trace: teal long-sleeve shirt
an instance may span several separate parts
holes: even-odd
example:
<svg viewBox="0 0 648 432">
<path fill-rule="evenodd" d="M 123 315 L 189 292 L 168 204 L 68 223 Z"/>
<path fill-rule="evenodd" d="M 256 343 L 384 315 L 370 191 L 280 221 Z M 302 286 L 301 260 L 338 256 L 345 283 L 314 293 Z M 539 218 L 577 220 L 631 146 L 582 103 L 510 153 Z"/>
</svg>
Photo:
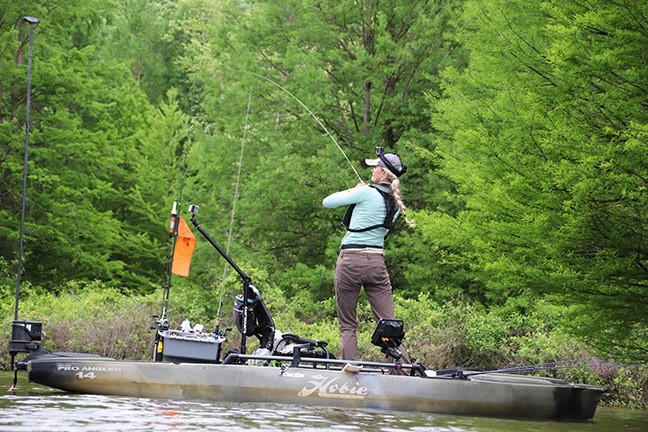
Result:
<svg viewBox="0 0 648 432">
<path fill-rule="evenodd" d="M 335 208 L 346 205 L 356 204 L 349 226 L 352 229 L 359 229 L 383 223 L 386 215 L 386 207 L 385 202 L 381 194 L 375 189 L 366 185 L 334 193 L 326 197 L 323 201 L 323 205 L 328 208 Z M 388 232 L 386 228 L 380 227 L 364 232 L 357 232 L 347 231 L 341 242 L 341 245 L 360 245 L 378 247 L 383 247 L 385 238 Z M 397 217 L 398 213 L 394 216 Z"/>
</svg>

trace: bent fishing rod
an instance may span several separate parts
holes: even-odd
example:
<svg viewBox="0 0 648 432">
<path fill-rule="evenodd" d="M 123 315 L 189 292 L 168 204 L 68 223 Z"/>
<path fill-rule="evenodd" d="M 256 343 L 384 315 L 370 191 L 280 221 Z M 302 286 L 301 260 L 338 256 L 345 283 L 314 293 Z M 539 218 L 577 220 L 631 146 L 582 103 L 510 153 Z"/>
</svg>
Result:
<svg viewBox="0 0 648 432">
<path fill-rule="evenodd" d="M 275 81 L 265 76 L 254 72 L 242 70 L 235 70 L 235 72 L 247 73 L 270 83 L 277 87 L 286 93 L 302 106 L 316 121 L 322 128 L 344 157 L 361 183 L 364 183 L 364 181 L 345 152 L 337 141 L 318 117 L 298 98 L 291 92 Z"/>
</svg>

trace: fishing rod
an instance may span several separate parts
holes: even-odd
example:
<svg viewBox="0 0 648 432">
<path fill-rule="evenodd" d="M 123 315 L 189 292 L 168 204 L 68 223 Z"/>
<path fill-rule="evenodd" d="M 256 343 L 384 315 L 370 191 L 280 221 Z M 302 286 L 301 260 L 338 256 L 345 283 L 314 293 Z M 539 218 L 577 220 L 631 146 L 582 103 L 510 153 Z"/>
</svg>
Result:
<svg viewBox="0 0 648 432">
<path fill-rule="evenodd" d="M 182 202 L 184 184 L 186 174 L 188 149 L 191 137 L 191 115 L 187 127 L 187 138 L 183 150 L 183 162 L 181 170 L 181 179 L 178 196 L 178 200 L 173 202 L 171 213 L 169 229 L 169 240 L 167 243 L 167 259 L 165 269 L 165 280 L 163 286 L 163 292 L 162 309 L 159 317 L 151 329 L 168 330 L 170 325 L 167 318 L 167 312 L 172 282 L 172 269 L 178 235 L 179 223 L 179 211 L 178 209 Z M 162 361 L 163 353 L 163 347 L 162 338 L 158 330 L 155 335 L 153 361 Z"/>
<path fill-rule="evenodd" d="M 247 73 L 266 81 L 274 85 L 289 95 L 303 107 L 317 122 L 323 129 L 328 136 L 333 142 L 337 148 L 342 154 L 348 163 L 359 180 L 359 181 L 364 183 L 364 181 L 360 175 L 347 155 L 337 141 L 318 117 L 298 98 L 292 93 L 284 87 L 275 81 L 269 78 L 257 73 L 249 71 L 241 70 L 236 70 L 235 72 Z"/>
<path fill-rule="evenodd" d="M 545 363 L 541 363 L 529 365 L 516 366 L 512 367 L 485 371 L 478 371 L 462 372 L 464 376 L 468 376 L 485 374 L 506 373 L 529 372 L 564 369 L 584 368 L 595 369 L 593 368 L 608 367 L 629 366 L 633 364 L 613 363 L 606 363 L 602 360 L 609 359 L 615 359 L 629 357 L 633 355 L 627 355 L 625 356 L 615 356 L 593 357 L 582 359 L 558 361 Z"/>
<path fill-rule="evenodd" d="M 25 16 L 20 20 L 24 23 L 29 24 L 29 41 L 27 86 L 26 105 L 25 130 L 24 164 L 23 169 L 23 183 L 21 209 L 21 219 L 19 237 L 19 243 L 17 265 L 17 280 L 15 298 L 14 317 L 14 321 L 18 320 L 19 301 L 21 288 L 23 245 L 25 226 L 26 203 L 27 187 L 28 157 L 30 130 L 31 89 L 32 77 L 33 41 L 33 35 L 34 27 L 40 23 L 40 20 L 34 17 Z"/>
<path fill-rule="evenodd" d="M 164 287 L 164 293 L 162 313 L 161 319 L 165 319 L 168 306 L 170 292 L 172 280 L 172 269 L 175 252 L 175 247 L 177 242 L 179 225 L 179 213 L 178 209 L 182 202 L 182 198 L 187 162 L 187 156 L 189 141 L 189 130 L 186 136 L 188 136 L 187 141 L 183 150 L 184 156 L 178 200 L 173 202 L 170 221 L 169 232 L 170 241 L 168 243 L 169 247 L 167 251 L 167 256 L 166 275 Z"/>
<path fill-rule="evenodd" d="M 15 293 L 14 315 L 12 323 L 12 329 L 11 338 L 8 345 L 8 351 L 10 355 L 10 369 L 14 371 L 13 385 L 7 390 L 12 393 L 17 386 L 18 376 L 18 370 L 15 359 L 16 355 L 23 353 L 30 354 L 42 350 L 42 322 L 19 320 L 19 305 L 21 294 L 21 284 L 23 268 L 23 254 L 26 211 L 28 168 L 28 155 L 29 151 L 31 96 L 33 52 L 34 28 L 40 23 L 40 19 L 30 16 L 22 16 L 21 23 L 29 25 L 29 42 L 27 87 L 26 104 L 24 162 L 23 171 L 23 181 L 20 225 L 18 255 L 17 260 L 17 277 Z"/>
<path fill-rule="evenodd" d="M 226 255 L 228 255 L 230 251 L 231 240 L 236 209 L 236 205 L 239 195 L 240 181 L 245 145 L 247 141 L 247 135 L 252 96 L 252 91 L 250 88 L 248 99 L 245 122 L 239 158 L 237 175 L 230 220 L 230 224 L 228 233 L 226 249 Z M 219 303 L 219 308 L 217 314 L 216 328 L 215 332 L 219 334 L 222 315 L 222 311 L 224 292 L 225 282 L 228 266 L 225 262 L 222 276 Z M 246 303 L 243 307 L 247 307 Z"/>
</svg>

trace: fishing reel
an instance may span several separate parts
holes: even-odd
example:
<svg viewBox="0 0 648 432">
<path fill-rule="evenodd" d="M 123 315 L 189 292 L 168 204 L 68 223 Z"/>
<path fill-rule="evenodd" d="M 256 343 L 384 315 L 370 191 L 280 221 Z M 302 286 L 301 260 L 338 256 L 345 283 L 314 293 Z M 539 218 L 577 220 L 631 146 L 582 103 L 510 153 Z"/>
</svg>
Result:
<svg viewBox="0 0 648 432">
<path fill-rule="evenodd" d="M 154 330 L 158 330 L 162 331 L 169 330 L 170 326 L 169 322 L 165 317 L 161 317 L 157 315 L 152 315 L 155 320 L 155 321 L 149 328 L 149 332 Z"/>
</svg>

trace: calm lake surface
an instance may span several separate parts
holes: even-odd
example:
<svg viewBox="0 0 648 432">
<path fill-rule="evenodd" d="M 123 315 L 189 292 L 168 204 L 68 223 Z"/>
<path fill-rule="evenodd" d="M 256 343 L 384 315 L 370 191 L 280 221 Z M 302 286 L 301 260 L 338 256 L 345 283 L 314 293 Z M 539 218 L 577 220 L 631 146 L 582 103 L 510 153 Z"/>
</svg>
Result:
<svg viewBox="0 0 648 432">
<path fill-rule="evenodd" d="M 0 372 L 0 431 L 23 432 L 57 431 L 74 432 L 123 431 L 133 432 L 144 431 L 306 431 L 377 431 L 381 432 L 424 431 L 464 432 L 473 431 L 511 431 L 604 432 L 613 431 L 648 432 L 648 412 L 600 407 L 592 423 L 570 423 L 526 421 L 380 411 L 265 404 L 235 404 L 204 402 L 193 402 L 137 398 L 100 396 L 70 394 L 27 382 L 26 373 L 20 372 L 17 389 L 13 392 L 8 391 L 13 381 L 13 372 Z"/>
</svg>

